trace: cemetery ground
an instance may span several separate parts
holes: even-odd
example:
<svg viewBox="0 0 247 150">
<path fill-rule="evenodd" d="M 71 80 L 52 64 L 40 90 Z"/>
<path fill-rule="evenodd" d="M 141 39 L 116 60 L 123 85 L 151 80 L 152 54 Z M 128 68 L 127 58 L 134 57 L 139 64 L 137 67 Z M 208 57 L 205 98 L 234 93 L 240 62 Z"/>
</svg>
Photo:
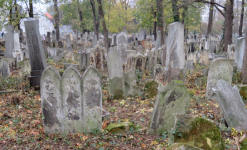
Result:
<svg viewBox="0 0 247 150">
<path fill-rule="evenodd" d="M 11 77 L 1 80 L 2 84 L 1 91 L 6 91 L 1 93 L 0 98 L 0 149 L 164 149 L 168 148 L 168 134 L 164 132 L 161 136 L 145 135 L 150 125 L 150 119 L 156 97 L 148 98 L 147 93 L 143 93 L 139 96 L 133 97 L 128 97 L 124 99 L 110 96 L 107 89 L 107 79 L 106 75 L 103 75 L 102 80 L 102 91 L 103 95 L 102 104 L 103 108 L 110 113 L 110 118 L 106 119 L 102 122 L 102 131 L 95 130 L 89 134 L 45 134 L 43 127 L 40 92 L 30 88 L 27 76 L 19 77 L 19 70 L 16 70 Z M 206 88 L 206 83 L 202 83 L 199 87 L 195 85 L 195 80 L 200 77 L 202 77 L 202 70 L 206 69 L 196 64 L 194 71 L 186 75 L 185 84 L 192 96 L 188 113 L 193 116 L 207 118 L 213 120 L 215 125 L 220 129 L 223 138 L 225 142 L 225 149 L 237 149 L 237 143 L 234 141 L 246 133 L 246 131 L 238 132 L 233 128 L 231 129 L 226 127 L 223 121 L 219 106 L 214 100 L 208 100 L 205 98 Z M 114 123 L 120 123 L 122 122 L 130 122 L 134 124 L 134 126 L 129 126 L 122 130 L 122 128 L 117 129 L 114 131 L 121 131 L 118 133 L 111 133 L 106 129 L 109 124 Z M 48 59 L 48 64 L 54 66 L 62 75 L 63 66 L 61 63 L 57 64 Z M 234 74 L 232 86 L 241 82 L 239 74 Z M 147 71 L 139 80 L 144 80 L 149 74 Z M 23 62 L 19 62 L 19 67 L 23 66 Z M 247 108 L 247 103 L 245 100 L 245 105 Z"/>
</svg>

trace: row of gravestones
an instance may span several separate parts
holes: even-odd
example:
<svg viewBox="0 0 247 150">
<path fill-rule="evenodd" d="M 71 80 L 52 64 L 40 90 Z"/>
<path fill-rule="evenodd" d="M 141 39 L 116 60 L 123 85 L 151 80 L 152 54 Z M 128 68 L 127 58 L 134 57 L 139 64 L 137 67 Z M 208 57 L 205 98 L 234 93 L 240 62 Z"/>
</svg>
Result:
<svg viewBox="0 0 247 150">
<path fill-rule="evenodd" d="M 40 85 L 41 87 L 41 98 L 42 110 L 44 117 L 43 121 L 44 125 L 44 129 L 46 133 L 52 133 L 56 132 L 63 133 L 74 133 L 89 132 L 93 130 L 97 129 L 101 132 L 102 114 L 102 92 L 101 75 L 97 69 L 93 66 L 89 66 L 86 70 L 82 76 L 79 71 L 72 66 L 66 69 L 62 76 L 60 76 L 59 72 L 54 68 L 52 66 L 48 66 L 44 71 L 41 77 Z"/>
</svg>

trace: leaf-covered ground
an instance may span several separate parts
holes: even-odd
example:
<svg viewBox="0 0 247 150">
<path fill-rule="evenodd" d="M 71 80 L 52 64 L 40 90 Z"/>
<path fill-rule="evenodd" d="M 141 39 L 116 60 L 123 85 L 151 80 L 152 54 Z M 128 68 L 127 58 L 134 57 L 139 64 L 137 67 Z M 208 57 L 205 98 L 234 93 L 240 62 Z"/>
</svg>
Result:
<svg viewBox="0 0 247 150">
<path fill-rule="evenodd" d="M 112 99 L 112 97 L 108 95 L 106 76 L 104 76 L 102 81 L 103 87 L 103 108 L 109 112 L 110 112 L 110 119 L 101 123 L 104 131 L 100 132 L 96 130 L 89 134 L 54 134 L 48 135 L 44 133 L 43 127 L 40 92 L 29 88 L 29 82 L 27 77 L 20 78 L 17 69 L 11 77 L 5 80 L 2 80 L 4 91 L 15 91 L 11 93 L 1 93 L 0 98 L 0 149 L 103 149 L 164 149 L 168 147 L 168 141 L 167 134 L 156 136 L 146 135 L 149 125 L 151 115 L 155 101 L 155 98 L 146 98 L 145 93 L 141 96 L 133 97 L 129 97 L 125 99 Z M 227 129 L 224 125 L 222 116 L 218 104 L 213 100 L 205 100 L 206 84 L 196 87 L 194 84 L 194 80 L 202 76 L 201 69 L 199 69 L 188 75 L 187 75 L 185 83 L 188 88 L 194 95 L 191 101 L 188 113 L 195 116 L 208 118 L 213 120 L 217 126 L 221 129 L 223 138 L 225 139 L 226 149 L 236 149 L 236 145 L 234 142 L 234 138 L 239 137 L 244 133 L 237 133 Z M 136 129 L 130 129 L 126 132 L 117 134 L 108 133 L 105 129 L 110 123 L 118 123 L 130 120 L 136 127 Z M 51 62 L 48 62 L 58 69 L 64 68 L 61 64 L 56 65 Z M 238 81 L 235 78 L 233 82 Z"/>
</svg>

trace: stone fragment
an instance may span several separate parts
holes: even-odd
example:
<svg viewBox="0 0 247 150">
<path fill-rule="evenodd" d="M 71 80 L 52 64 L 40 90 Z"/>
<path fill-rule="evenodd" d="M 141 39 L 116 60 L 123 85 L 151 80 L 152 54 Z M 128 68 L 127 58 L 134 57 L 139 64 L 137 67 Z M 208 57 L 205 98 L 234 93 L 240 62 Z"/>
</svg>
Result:
<svg viewBox="0 0 247 150">
<path fill-rule="evenodd" d="M 111 133 L 125 133 L 129 130 L 131 129 L 129 128 L 134 128 L 135 130 L 135 125 L 134 127 L 133 123 L 129 122 L 124 122 L 117 124 L 113 123 L 107 126 L 106 130 L 107 130 Z"/>
</svg>

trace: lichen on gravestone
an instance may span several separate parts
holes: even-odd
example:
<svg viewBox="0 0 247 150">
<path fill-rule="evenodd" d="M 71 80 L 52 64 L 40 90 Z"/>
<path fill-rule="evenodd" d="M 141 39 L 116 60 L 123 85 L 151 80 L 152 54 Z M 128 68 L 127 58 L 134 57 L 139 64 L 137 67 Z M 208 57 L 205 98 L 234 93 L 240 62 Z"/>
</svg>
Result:
<svg viewBox="0 0 247 150">
<path fill-rule="evenodd" d="M 220 131 L 212 121 L 202 118 L 195 117 L 187 114 L 174 114 L 174 126 L 170 132 L 169 133 L 169 144 L 176 143 L 186 143 L 191 146 L 211 150 L 224 150 L 225 147 L 223 138 L 221 137 L 221 133 Z"/>
<path fill-rule="evenodd" d="M 180 113 L 185 114 L 188 110 L 191 98 L 189 93 L 186 88 L 183 82 L 183 81 L 178 80 L 174 80 L 169 84 L 165 86 L 161 85 L 160 85 L 158 89 L 158 94 L 156 98 L 155 105 L 151 117 L 150 130 L 149 128 L 148 134 L 152 134 L 159 135 L 165 132 L 168 132 L 174 125 L 174 118 L 173 113 Z"/>
</svg>

